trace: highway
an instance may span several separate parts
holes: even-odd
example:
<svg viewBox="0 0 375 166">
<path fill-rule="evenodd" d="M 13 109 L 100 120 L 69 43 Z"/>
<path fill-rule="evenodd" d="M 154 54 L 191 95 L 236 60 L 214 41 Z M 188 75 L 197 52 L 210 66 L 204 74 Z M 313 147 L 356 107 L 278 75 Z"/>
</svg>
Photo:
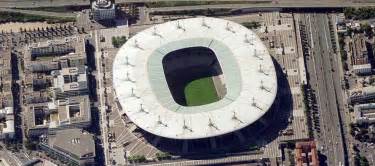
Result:
<svg viewBox="0 0 375 166">
<path fill-rule="evenodd" d="M 346 159 L 340 117 L 340 111 L 344 108 L 343 97 L 343 93 L 341 87 L 341 80 L 339 72 L 341 68 L 338 64 L 339 59 L 333 51 L 328 20 L 329 20 L 328 14 L 320 13 L 313 13 L 311 14 L 305 14 L 302 19 L 306 25 L 310 43 L 310 56 L 307 61 L 307 70 L 310 76 L 309 83 L 316 94 L 320 120 L 321 134 L 316 138 L 318 142 L 319 148 L 327 156 L 327 165 L 343 165 L 347 162 Z"/>
<path fill-rule="evenodd" d="M 301 1 L 293 3 L 285 3 L 275 4 L 271 3 L 267 4 L 262 3 L 258 4 L 236 4 L 214 5 L 205 5 L 187 6 L 165 7 L 151 8 L 147 9 L 151 12 L 172 11 L 196 10 L 213 9 L 237 9 L 258 8 L 333 8 L 338 7 L 359 6 L 374 6 L 375 4 L 375 3 L 364 3 L 360 4 L 350 3 L 329 3 L 321 2 L 317 3 L 316 1 L 305 2 L 302 0 Z M 303 2 L 305 3 L 300 3 Z"/>
<path fill-rule="evenodd" d="M 375 2 L 370 2 L 369 0 L 365 1 L 351 0 L 313 0 L 315 1 L 307 0 L 274 0 L 278 3 L 272 3 L 272 0 L 241 0 L 244 1 L 252 1 L 255 3 L 251 3 L 236 5 L 242 8 L 258 8 L 281 7 L 293 7 L 297 8 L 302 7 L 314 8 L 319 7 L 340 7 L 357 6 L 355 7 L 364 6 L 375 6 Z M 40 7 L 55 7 L 59 6 L 80 5 L 89 5 L 90 0 L 0 0 L 0 7 L 7 8 L 11 8 L 15 7 L 19 8 Z M 150 2 L 161 1 L 159 0 L 116 0 L 116 3 L 129 3 L 133 2 L 138 3 Z M 227 5 L 220 5 L 224 7 L 232 5 L 226 4 Z M 191 0 L 194 1 L 203 1 L 201 0 Z M 227 0 L 220 0 L 223 1 L 229 1 Z M 205 0 L 208 1 L 213 1 L 211 0 Z"/>
</svg>

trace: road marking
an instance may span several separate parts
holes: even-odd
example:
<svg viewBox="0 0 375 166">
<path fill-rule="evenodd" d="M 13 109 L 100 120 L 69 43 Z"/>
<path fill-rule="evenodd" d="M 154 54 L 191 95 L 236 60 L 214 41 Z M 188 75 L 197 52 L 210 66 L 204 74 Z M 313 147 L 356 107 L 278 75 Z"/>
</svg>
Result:
<svg viewBox="0 0 375 166">
<path fill-rule="evenodd" d="M 312 43 L 311 44 L 313 49 L 314 47 L 312 32 L 312 28 L 311 23 L 312 23 L 310 18 L 308 14 L 308 16 L 310 29 L 311 39 Z M 319 91 L 320 87 L 318 83 L 319 82 L 315 82 L 317 83 L 317 87 L 318 99 L 320 103 L 318 106 L 318 108 L 319 106 L 321 111 L 322 109 L 320 104 L 323 104 L 321 100 Z M 313 56 L 312 60 L 314 64 L 313 67 L 316 77 L 317 76 L 316 73 L 317 71 L 315 65 L 315 56 Z M 335 141 L 332 130 L 328 130 L 331 135 L 331 140 L 335 142 Z M 330 149 L 328 147 L 328 150 L 333 150 L 333 153 L 337 154 L 336 153 L 336 148 Z M 329 115 L 331 115 L 329 118 L 332 120 L 332 112 L 328 111 Z M 321 116 L 322 122 L 326 121 L 324 118 L 324 116 Z M 322 138 L 327 137 L 325 132 L 323 132 L 321 133 L 325 136 Z M 321 66 L 322 71 L 323 73 L 324 64 L 323 66 Z M 327 49 L 329 49 L 329 47 L 328 43 L 326 43 L 327 45 Z M 318 33 L 315 29 L 315 34 L 319 34 Z M 328 42 L 327 36 L 325 35 L 326 39 L 327 42 Z M 325 82 L 326 80 L 324 79 L 321 81 Z M 326 30 L 325 26 L 324 24 L 324 30 Z M 335 164 L 336 162 L 337 161 L 335 157 Z M 318 50 L 321 50 L 321 48 L 318 48 Z M 326 106 L 328 106 L 328 103 L 326 103 Z M 319 55 L 322 57 L 323 57 L 323 55 Z M 331 74 L 331 79 L 332 79 L 332 75 Z M 319 39 L 319 43 L 320 45 L 320 41 Z M 323 76 L 323 77 L 324 78 L 326 75 Z M 327 98 L 328 100 L 328 96 L 326 96 Z M 323 142 L 324 143 L 325 143 L 324 139 Z M 323 59 L 320 60 L 324 60 L 324 57 Z M 324 32 L 325 34 L 326 34 L 326 32 Z M 323 64 L 325 63 L 323 62 L 322 62 Z M 333 80 L 330 81 L 334 82 L 333 81 Z M 323 128 L 325 128 L 324 125 Z M 316 56 L 315 52 L 314 53 Z M 338 146 L 337 144 L 336 147 Z M 323 122 L 322 124 L 324 124 Z M 326 129 L 325 131 L 327 131 Z"/>
</svg>

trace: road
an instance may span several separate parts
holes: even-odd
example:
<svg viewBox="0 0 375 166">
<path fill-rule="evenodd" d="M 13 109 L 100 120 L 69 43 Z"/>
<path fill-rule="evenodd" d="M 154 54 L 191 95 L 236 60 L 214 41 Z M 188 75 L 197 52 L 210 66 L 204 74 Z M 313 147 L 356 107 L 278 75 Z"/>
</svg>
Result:
<svg viewBox="0 0 375 166">
<path fill-rule="evenodd" d="M 349 161 L 348 161 L 350 165 L 354 165 L 354 161 L 353 156 L 355 152 L 354 152 L 352 148 L 355 143 L 355 140 L 351 135 L 349 130 L 351 122 L 352 122 L 352 118 L 350 114 L 349 108 L 346 106 L 348 105 L 347 101 L 347 97 L 345 91 L 341 91 L 342 93 L 343 100 L 339 100 L 343 102 L 344 103 L 339 103 L 343 106 L 340 109 L 343 128 L 343 133 L 345 138 L 348 157 Z M 338 45 L 337 44 L 338 52 L 337 50 L 338 56 L 338 65 L 341 66 L 343 65 L 341 59 L 341 55 L 339 50 L 340 46 Z M 340 44 L 339 43 L 337 28 L 335 24 L 333 24 L 333 28 L 336 35 L 335 36 L 336 43 Z M 344 72 L 343 68 L 339 68 L 341 69 L 339 74 L 342 81 L 344 78 Z M 332 20 L 335 21 L 337 20 L 337 15 L 333 14 L 332 15 Z M 375 153 L 371 153 L 370 156 L 371 159 L 375 157 Z M 369 164 L 374 163 L 373 160 Z"/>
<path fill-rule="evenodd" d="M 1 150 L 0 153 L 0 159 L 6 160 L 5 161 L 5 162 L 13 166 L 21 166 L 22 164 L 22 163 L 17 157 L 5 150 Z M 0 164 L 1 166 L 1 161 Z"/>
<path fill-rule="evenodd" d="M 152 8 L 148 8 L 149 12 L 162 11 L 173 11 L 194 10 L 215 9 L 235 9 L 256 8 L 321 8 L 338 7 L 359 6 L 374 6 L 375 4 L 375 3 L 363 3 L 359 4 L 351 3 L 330 3 L 315 1 L 304 2 L 303 0 L 300 1 L 292 3 L 288 3 L 272 4 L 273 3 L 266 4 L 260 3 L 262 4 L 236 4 L 214 5 L 206 5 L 186 6 L 166 7 Z M 305 3 L 300 3 L 303 2 Z"/>
<path fill-rule="evenodd" d="M 0 8 L 0 12 L 13 12 L 27 14 L 39 15 L 55 17 L 60 17 L 75 18 L 76 16 L 76 14 L 74 13 L 68 13 L 70 12 L 63 13 L 42 11 L 28 10 L 14 9 L 4 8 Z"/>
<path fill-rule="evenodd" d="M 340 112 L 344 107 L 343 93 L 341 87 L 341 80 L 339 72 L 341 68 L 338 64 L 339 59 L 333 51 L 328 20 L 329 20 L 328 14 L 320 13 L 314 13 L 310 14 L 305 14 L 303 20 L 304 20 L 309 33 L 310 49 L 310 56 L 307 61 L 307 70 L 310 76 L 310 82 L 311 88 L 316 92 L 318 108 L 320 114 L 321 134 L 317 139 L 320 150 L 323 146 L 322 152 L 327 156 L 327 165 L 342 165 L 346 163 L 345 158 L 345 148 L 343 140 L 340 116 Z"/>
<path fill-rule="evenodd" d="M 337 7 L 360 6 L 375 6 L 375 2 L 370 2 L 370 0 L 365 1 L 357 0 L 313 0 L 315 1 L 307 0 L 274 0 L 278 3 L 272 3 L 272 0 L 242 0 L 245 1 L 252 1 L 255 3 L 241 5 L 242 7 L 247 8 L 258 8 L 281 7 Z M 89 5 L 90 0 L 0 0 L 0 7 L 9 8 L 17 7 L 19 8 L 40 7 L 44 7 L 53 6 L 51 7 L 74 5 Z M 138 3 L 156 1 L 158 0 L 116 0 L 116 3 L 125 3 L 134 2 Z M 201 0 L 192 0 L 195 1 L 203 1 Z M 227 0 L 219 0 L 222 1 L 229 1 Z M 222 6 L 228 6 L 227 4 Z M 205 0 L 210 1 L 212 0 Z"/>
<path fill-rule="evenodd" d="M 146 164 L 144 165 L 151 166 L 195 166 L 202 165 L 200 166 L 217 165 L 234 165 L 239 164 L 237 165 L 242 165 L 242 164 L 251 166 L 252 165 L 260 165 L 258 164 L 263 162 L 261 158 L 257 159 L 253 159 L 255 158 L 251 156 L 253 155 L 237 155 L 235 156 L 230 156 L 222 157 L 214 159 L 208 159 L 194 160 L 178 161 L 164 162 L 152 164 Z"/>
<path fill-rule="evenodd" d="M 106 116 L 105 98 L 104 93 L 103 80 L 102 65 L 102 51 L 100 51 L 99 46 L 99 39 L 98 32 L 99 31 L 95 30 L 93 35 L 95 40 L 95 51 L 96 49 L 95 56 L 95 60 L 97 69 L 97 73 L 96 78 L 98 81 L 98 91 L 97 89 L 99 100 L 99 104 L 100 108 L 98 109 L 100 112 L 100 124 L 102 139 L 104 152 L 104 156 L 105 165 L 109 165 L 109 154 L 108 131 L 107 124 L 108 122 Z"/>
<path fill-rule="evenodd" d="M 4 143 L 2 142 L 0 142 L 0 159 L 5 160 L 5 162 L 11 165 L 18 166 L 22 165 L 22 162 L 14 155 L 5 148 L 6 147 Z M 1 166 L 1 161 L 0 164 Z"/>
<path fill-rule="evenodd" d="M 6 147 L 4 143 L 0 142 L 0 159 L 4 159 L 6 162 L 12 166 L 20 166 L 27 162 L 31 160 L 30 156 L 25 152 L 22 152 L 22 150 L 19 152 L 11 152 L 11 151 L 6 149 L 5 147 Z M 0 166 L 1 166 L 1 162 L 0 161 Z"/>
</svg>

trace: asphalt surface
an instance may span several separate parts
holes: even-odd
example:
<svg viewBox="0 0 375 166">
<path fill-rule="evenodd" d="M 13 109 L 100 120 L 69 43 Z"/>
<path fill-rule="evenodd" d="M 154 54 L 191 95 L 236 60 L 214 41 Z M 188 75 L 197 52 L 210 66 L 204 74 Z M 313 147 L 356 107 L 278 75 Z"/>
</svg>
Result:
<svg viewBox="0 0 375 166">
<path fill-rule="evenodd" d="M 102 69 L 103 71 L 102 60 L 102 54 L 103 52 L 99 50 L 99 39 L 98 32 L 99 31 L 95 30 L 92 35 L 94 36 L 96 53 L 95 51 L 95 59 L 97 70 L 97 75 L 96 75 L 98 82 L 98 87 L 97 91 L 99 99 L 99 104 L 100 106 L 98 110 L 100 111 L 100 123 L 101 133 L 103 141 L 104 156 L 104 161 L 106 165 L 109 165 L 109 152 L 108 131 L 108 120 L 106 117 L 106 109 L 105 104 L 104 87 L 105 89 L 103 82 L 103 75 Z"/>
<path fill-rule="evenodd" d="M 343 97 L 341 86 L 339 70 L 341 70 L 338 64 L 338 59 L 336 54 L 334 54 L 330 35 L 330 31 L 328 22 L 329 18 L 327 14 L 319 13 L 320 14 L 313 13 L 311 14 L 305 14 L 304 18 L 309 35 L 310 47 L 310 56 L 307 61 L 307 67 L 310 77 L 310 84 L 317 97 L 318 110 L 320 114 L 321 134 L 317 137 L 319 148 L 326 156 L 328 165 L 337 165 L 337 166 L 345 164 L 345 153 L 339 112 L 344 108 Z"/>
<path fill-rule="evenodd" d="M 194 10 L 215 9 L 235 9 L 256 8 L 326 8 L 333 7 L 331 8 L 338 7 L 360 6 L 374 6 L 375 4 L 375 3 L 344 3 L 326 2 L 312 1 L 308 1 L 300 0 L 302 1 L 297 1 L 293 3 L 284 3 L 276 4 L 272 3 L 266 4 L 268 3 L 250 4 L 236 4 L 214 5 L 185 6 L 169 7 L 165 7 L 153 8 L 147 9 L 151 12 L 160 11 L 158 12 L 165 11 L 175 11 Z"/>
<path fill-rule="evenodd" d="M 76 16 L 76 14 L 74 13 L 68 13 L 70 12 L 63 13 L 42 11 L 28 10 L 14 9 L 4 8 L 0 8 L 0 11 L 3 12 L 13 12 L 26 14 L 41 15 L 55 17 L 62 17 L 75 18 Z"/>
<path fill-rule="evenodd" d="M 274 0 L 274 3 L 272 3 L 272 0 L 242 0 L 245 1 L 254 1 L 254 3 L 248 4 L 243 4 L 241 8 L 245 8 L 248 7 L 252 8 L 273 7 L 338 7 L 359 6 L 375 6 L 375 2 L 371 2 L 370 0 L 312 0 L 314 1 L 308 0 Z M 90 0 L 0 0 L 0 7 L 10 8 L 15 7 L 23 8 L 34 7 L 44 7 L 51 6 L 55 7 L 59 6 L 78 5 L 89 5 Z M 156 0 L 116 0 L 116 3 L 136 2 L 139 3 L 145 2 L 158 1 Z M 203 1 L 201 0 L 192 0 L 195 1 Z M 229 5 L 221 5 L 224 6 L 231 6 Z M 228 1 L 226 0 L 220 0 L 223 1 Z M 209 1 L 211 0 L 206 0 Z"/>
</svg>

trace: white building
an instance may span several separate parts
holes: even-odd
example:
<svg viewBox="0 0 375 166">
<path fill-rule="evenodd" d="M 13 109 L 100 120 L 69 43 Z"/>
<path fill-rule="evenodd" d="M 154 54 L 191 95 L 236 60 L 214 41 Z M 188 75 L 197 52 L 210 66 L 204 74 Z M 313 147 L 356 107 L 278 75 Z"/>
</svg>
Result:
<svg viewBox="0 0 375 166">
<path fill-rule="evenodd" d="M 80 67 L 75 67 L 63 68 L 60 70 L 56 70 L 51 72 L 51 74 L 55 76 L 54 80 L 53 81 L 54 95 L 56 99 L 62 99 L 74 96 L 84 95 L 88 93 L 89 89 L 88 88 L 88 83 L 87 79 L 86 66 L 78 66 Z"/>
<path fill-rule="evenodd" d="M 354 108 L 355 119 L 355 123 L 371 123 L 375 122 L 375 103 L 367 103 L 369 104 L 365 104 L 355 105 Z"/>
<path fill-rule="evenodd" d="M 14 118 L 13 107 L 6 107 L 2 109 L 0 109 L 0 140 L 3 139 L 10 139 L 14 138 L 15 131 L 14 122 Z"/>
<path fill-rule="evenodd" d="M 115 5 L 113 1 L 109 0 L 94 0 L 91 5 L 92 11 L 92 15 L 95 21 L 96 20 L 103 20 L 114 19 L 116 16 L 115 9 Z"/>
<path fill-rule="evenodd" d="M 368 101 L 371 100 L 375 99 L 375 87 L 371 86 L 369 87 L 365 87 L 351 90 L 349 94 L 348 101 L 349 104 L 363 103 Z"/>
<path fill-rule="evenodd" d="M 122 109 L 120 114 L 126 114 L 132 122 L 142 129 L 158 136 L 173 139 L 198 139 L 219 136 L 239 130 L 255 122 L 265 114 L 273 104 L 277 91 L 276 71 L 270 55 L 266 47 L 255 33 L 243 26 L 233 22 L 221 19 L 204 17 L 179 20 L 156 25 L 139 33 L 130 39 L 119 49 L 113 64 L 113 85 Z M 167 75 L 171 73 L 177 76 L 179 71 L 185 71 L 180 74 L 186 76 L 191 69 L 196 69 L 202 66 L 211 66 L 218 63 L 223 73 L 222 81 L 225 86 L 226 91 L 223 98 L 215 102 L 197 106 L 188 106 L 178 103 L 174 97 L 167 81 Z M 203 53 L 205 49 L 211 50 L 218 61 L 213 61 Z M 202 51 L 199 57 L 195 54 L 185 54 L 188 49 L 198 49 Z M 171 57 L 171 53 L 179 51 L 182 53 Z M 174 63 L 163 63 L 169 60 Z"/>
<path fill-rule="evenodd" d="M 371 74 L 372 70 L 372 67 L 370 63 L 366 63 L 368 64 L 354 65 L 353 66 L 353 72 L 357 74 L 361 74 L 365 75 L 367 74 Z"/>
</svg>

